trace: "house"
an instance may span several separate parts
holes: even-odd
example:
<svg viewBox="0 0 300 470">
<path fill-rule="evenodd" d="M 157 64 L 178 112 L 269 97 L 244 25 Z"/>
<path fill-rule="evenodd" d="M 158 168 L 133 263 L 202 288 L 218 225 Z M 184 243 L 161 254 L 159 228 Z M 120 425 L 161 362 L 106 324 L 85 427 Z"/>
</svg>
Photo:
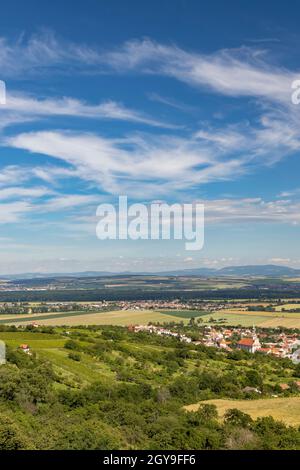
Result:
<svg viewBox="0 0 300 470">
<path fill-rule="evenodd" d="M 260 394 L 262 393 L 259 389 L 254 387 L 246 386 L 242 391 L 246 393 L 256 393 Z"/>
<path fill-rule="evenodd" d="M 233 331 L 228 329 L 226 329 L 223 333 L 223 334 L 225 338 L 229 338 L 233 335 Z"/>
<path fill-rule="evenodd" d="M 257 350 L 260 349 L 261 345 L 257 337 L 255 335 L 253 338 L 247 337 L 249 338 L 242 338 L 237 344 L 237 348 L 243 350 L 253 353 Z"/>
<path fill-rule="evenodd" d="M 19 346 L 20 347 L 18 348 L 27 354 L 31 354 L 29 345 L 27 344 L 22 344 Z"/>
<path fill-rule="evenodd" d="M 298 364 L 300 361 L 300 349 L 296 349 L 298 350 L 294 351 L 291 357 L 292 360 L 294 364 Z"/>
<path fill-rule="evenodd" d="M 227 349 L 228 345 L 228 344 L 224 339 L 223 337 L 218 343 L 219 347 L 220 348 Z M 229 343 L 230 345 L 230 342 Z"/>
<path fill-rule="evenodd" d="M 187 335 L 180 335 L 180 340 L 181 342 L 190 343 L 192 342 L 191 338 L 186 336 Z"/>
<path fill-rule="evenodd" d="M 291 388 L 290 387 L 287 383 L 282 383 L 280 384 L 279 385 L 279 386 L 282 391 L 285 391 Z"/>
</svg>

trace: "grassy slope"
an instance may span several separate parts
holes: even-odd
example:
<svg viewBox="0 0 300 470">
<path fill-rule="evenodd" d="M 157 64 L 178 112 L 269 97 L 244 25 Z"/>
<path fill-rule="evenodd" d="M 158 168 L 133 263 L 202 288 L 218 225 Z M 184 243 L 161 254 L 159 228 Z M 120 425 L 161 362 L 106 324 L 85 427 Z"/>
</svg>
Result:
<svg viewBox="0 0 300 470">
<path fill-rule="evenodd" d="M 42 358 L 49 360 L 53 365 L 55 371 L 63 379 L 56 385 L 61 388 L 68 386 L 76 389 L 93 382 L 99 380 L 113 384 L 116 380 L 116 373 L 111 364 L 113 357 L 124 357 L 124 367 L 134 373 L 135 360 L 131 353 L 135 351 L 159 353 L 163 351 L 172 351 L 172 347 L 165 345 L 157 345 L 141 342 L 123 341 L 122 345 L 128 350 L 125 356 L 119 351 L 115 350 L 105 353 L 101 360 L 81 352 L 81 362 L 76 362 L 68 357 L 69 351 L 63 348 L 66 338 L 59 334 L 48 334 L 32 332 L 23 332 L 8 332 L 0 333 L 0 338 L 13 348 L 24 342 L 28 343 L 32 351 Z M 271 415 L 275 418 L 282 420 L 289 424 L 300 425 L 300 397 L 288 397 L 286 398 L 251 400 L 228 400 L 220 399 L 207 401 L 216 405 L 221 418 L 227 408 L 238 408 L 254 417 Z M 200 370 L 219 371 L 228 367 L 227 363 L 212 359 L 207 359 L 199 362 L 188 358 L 185 371 L 192 371 L 196 367 Z M 161 367 L 149 359 L 145 372 L 145 378 L 153 385 L 159 385 L 171 378 L 160 371 Z M 262 363 L 257 370 L 268 378 L 270 383 L 282 382 L 287 380 L 293 371 L 285 369 L 281 374 L 274 374 L 273 368 Z M 242 372 L 252 365 L 252 360 L 247 360 L 235 365 L 235 369 Z M 186 406 L 186 410 L 196 410 L 199 404 Z M 88 336 L 99 337 L 98 333 L 85 332 Z M 176 371 L 175 376 L 180 376 L 183 371 Z"/>
</svg>

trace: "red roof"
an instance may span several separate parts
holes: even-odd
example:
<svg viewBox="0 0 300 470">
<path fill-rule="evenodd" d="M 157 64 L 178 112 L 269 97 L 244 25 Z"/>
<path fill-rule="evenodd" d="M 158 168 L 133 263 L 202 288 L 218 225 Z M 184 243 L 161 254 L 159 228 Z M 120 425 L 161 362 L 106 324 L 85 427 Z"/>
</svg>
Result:
<svg viewBox="0 0 300 470">
<path fill-rule="evenodd" d="M 255 341 L 251 338 L 242 338 L 238 343 L 239 345 L 248 346 L 253 346 L 254 342 Z"/>
<path fill-rule="evenodd" d="M 282 390 L 288 390 L 290 388 L 288 384 L 284 383 L 280 383 L 282 384 L 279 384 L 279 386 L 281 389 Z"/>
</svg>

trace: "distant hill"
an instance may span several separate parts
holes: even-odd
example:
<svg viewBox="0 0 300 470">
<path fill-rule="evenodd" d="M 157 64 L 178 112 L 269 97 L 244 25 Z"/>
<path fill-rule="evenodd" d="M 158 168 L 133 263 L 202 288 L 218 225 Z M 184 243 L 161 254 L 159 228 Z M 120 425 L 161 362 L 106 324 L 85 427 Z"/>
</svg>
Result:
<svg viewBox="0 0 300 470">
<path fill-rule="evenodd" d="M 300 269 L 296 269 L 284 266 L 273 265 L 272 264 L 268 265 L 252 265 L 240 266 L 226 267 L 219 270 L 218 274 L 224 275 L 257 276 L 292 276 L 300 274 Z"/>
<path fill-rule="evenodd" d="M 248 276 L 266 276 L 271 277 L 292 276 L 296 276 L 300 275 L 300 269 L 290 268 L 290 267 L 274 265 L 270 264 L 271 265 L 254 265 L 232 266 L 225 267 L 220 269 L 206 268 L 183 269 L 179 270 L 167 271 L 151 273 L 152 272 L 132 272 L 128 271 L 115 273 L 107 271 L 91 271 L 68 273 L 29 273 L 5 275 L 0 276 L 1 280 L 36 279 L 71 278 L 98 277 L 141 275 L 156 276 L 195 276 L 206 277 L 235 276 L 239 277 Z"/>
<path fill-rule="evenodd" d="M 218 269 L 199 268 L 184 270 L 173 271 L 162 273 L 168 275 L 183 275 L 215 277 L 224 276 L 268 276 L 272 277 L 289 276 L 293 276 L 300 275 L 300 269 L 296 269 L 284 266 L 272 265 L 245 265 L 241 266 L 231 266 Z"/>
</svg>

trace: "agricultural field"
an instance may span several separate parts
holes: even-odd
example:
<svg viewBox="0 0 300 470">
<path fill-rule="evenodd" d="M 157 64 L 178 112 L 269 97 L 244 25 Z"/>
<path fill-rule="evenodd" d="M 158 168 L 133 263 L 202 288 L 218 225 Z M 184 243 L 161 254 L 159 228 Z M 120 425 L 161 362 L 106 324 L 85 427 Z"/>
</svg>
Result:
<svg viewBox="0 0 300 470">
<path fill-rule="evenodd" d="M 162 309 L 158 311 L 164 315 L 168 315 L 173 317 L 177 317 L 177 322 L 180 318 L 180 321 L 185 319 L 198 318 L 205 316 L 209 314 L 209 312 L 196 310 L 184 310 L 166 309 Z"/>
<path fill-rule="evenodd" d="M 220 418 L 223 419 L 225 412 L 229 409 L 236 408 L 245 413 L 249 414 L 254 419 L 261 417 L 271 416 L 275 419 L 283 422 L 288 425 L 295 426 L 300 426 L 300 397 L 287 397 L 285 398 L 276 398 L 252 400 L 237 400 L 215 399 L 202 402 L 198 404 L 189 405 L 184 408 L 188 411 L 195 411 L 199 409 L 200 404 L 211 404 L 216 406 Z"/>
<path fill-rule="evenodd" d="M 269 328 L 274 327 L 297 328 L 300 328 L 300 314 L 298 314 L 298 317 L 290 318 L 292 317 L 271 318 L 265 321 L 260 324 L 261 327 Z"/>
<path fill-rule="evenodd" d="M 114 311 L 104 311 L 96 313 L 71 312 L 51 314 L 47 313 L 47 314 L 32 316 L 32 315 L 25 317 L 25 315 L 20 316 L 16 319 L 11 317 L 5 320 L 0 320 L 0 323 L 22 325 L 30 324 L 34 321 L 41 325 L 50 325 L 54 326 L 65 325 L 70 325 L 74 326 L 79 325 L 116 325 L 125 326 L 131 324 L 147 324 L 150 322 L 156 322 L 165 323 L 173 321 L 178 323 L 179 317 L 183 322 L 187 322 L 191 316 L 185 317 L 176 315 L 177 311 L 175 311 L 173 316 L 170 311 L 166 313 L 150 310 L 118 310 Z"/>
<path fill-rule="evenodd" d="M 279 305 L 275 307 L 275 310 L 279 312 L 283 311 L 281 310 L 284 309 L 286 311 L 298 309 L 300 309 L 300 304 L 298 303 L 284 303 L 283 305 Z"/>
<path fill-rule="evenodd" d="M 300 313 L 276 312 L 259 311 L 251 312 L 239 309 L 225 309 L 208 315 L 203 317 L 202 318 L 205 323 L 209 323 L 212 320 L 222 323 L 223 322 L 229 325 L 241 325 L 245 327 L 251 326 L 254 324 L 261 327 L 275 327 L 280 326 L 288 328 L 300 328 Z"/>
<path fill-rule="evenodd" d="M 16 324 L 25 322 L 26 323 L 30 322 L 34 322 L 38 320 L 42 320 L 54 318 L 62 318 L 70 316 L 82 316 L 91 312 L 77 311 L 69 311 L 65 312 L 55 311 L 54 312 L 38 313 L 31 313 L 29 314 L 25 313 L 19 314 L 2 314 L 0 317 L 0 324 L 16 323 Z"/>
<path fill-rule="evenodd" d="M 229 308 L 212 312 L 197 310 L 175 310 L 170 309 L 150 310 L 119 310 L 92 312 L 79 312 L 75 311 L 31 314 L 1 315 L 0 320 L 0 324 L 5 324 L 26 325 L 35 322 L 41 325 L 49 325 L 53 326 L 68 325 L 114 325 L 125 326 L 131 324 L 147 324 L 150 322 L 166 323 L 179 321 L 185 323 L 189 322 L 190 318 L 200 319 L 204 323 L 225 323 L 229 325 L 241 325 L 245 327 L 255 325 L 263 327 L 273 327 L 282 326 L 288 328 L 300 328 L 300 313 L 287 312 L 251 311 L 246 310 L 246 307 Z"/>
</svg>

